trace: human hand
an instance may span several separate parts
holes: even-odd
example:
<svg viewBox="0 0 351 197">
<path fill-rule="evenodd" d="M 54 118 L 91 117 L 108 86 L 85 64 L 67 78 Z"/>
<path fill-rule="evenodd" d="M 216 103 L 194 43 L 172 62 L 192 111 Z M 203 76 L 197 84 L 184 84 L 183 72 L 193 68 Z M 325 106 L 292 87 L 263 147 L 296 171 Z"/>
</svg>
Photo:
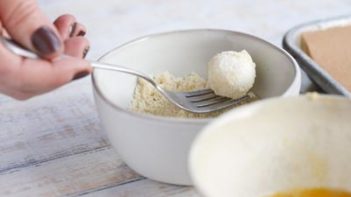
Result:
<svg viewBox="0 0 351 197">
<path fill-rule="evenodd" d="M 43 60 L 38 60 L 25 58 L 15 55 L 0 44 L 0 92 L 15 98 L 22 100 L 47 92 L 63 85 L 71 81 L 88 75 L 92 70 L 88 62 L 83 59 L 89 48 L 88 40 L 83 37 L 86 31 L 83 25 L 77 22 L 73 16 L 69 15 L 64 15 L 60 17 L 52 24 L 39 8 L 35 0 L 0 0 L 0 36 L 9 36 L 16 41 L 27 48 L 35 52 L 43 58 Z M 63 54 L 67 54 L 66 58 L 59 58 Z"/>
</svg>

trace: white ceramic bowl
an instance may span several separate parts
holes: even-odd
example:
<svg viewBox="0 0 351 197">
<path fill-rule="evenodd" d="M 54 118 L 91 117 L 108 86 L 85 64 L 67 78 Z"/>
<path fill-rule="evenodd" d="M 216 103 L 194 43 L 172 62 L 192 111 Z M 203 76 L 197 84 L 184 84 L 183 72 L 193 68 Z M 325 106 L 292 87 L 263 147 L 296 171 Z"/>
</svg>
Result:
<svg viewBox="0 0 351 197">
<path fill-rule="evenodd" d="M 252 56 L 257 65 L 257 77 L 253 90 L 262 99 L 270 97 L 297 95 L 300 89 L 300 71 L 295 61 L 283 50 L 261 39 L 243 33 L 221 30 L 210 30 L 204 29 L 172 32 L 153 35 L 137 39 L 113 50 L 101 58 L 102 62 L 124 65 L 151 75 L 167 71 L 178 76 L 182 76 L 194 71 L 206 79 L 207 63 L 210 58 L 221 51 L 246 49 Z M 149 178 L 163 182 L 186 185 L 190 185 L 191 181 L 187 168 L 187 156 L 195 135 L 212 119 L 187 119 L 167 118 L 135 113 L 128 110 L 136 83 L 135 77 L 120 73 L 95 69 L 93 75 L 93 83 L 96 102 L 101 121 L 104 129 L 108 133 L 109 139 L 127 165 L 139 173 Z"/>
<path fill-rule="evenodd" d="M 325 188 L 336 189 L 351 192 L 351 150 L 351 100 L 341 97 L 312 95 L 306 96 L 283 98 L 278 98 L 261 101 L 245 106 L 240 107 L 224 115 L 206 127 L 196 139 L 192 147 L 189 160 L 192 177 L 196 186 L 206 197 L 238 196 L 243 197 L 263 197 L 270 196 L 277 192 L 283 192 L 314 188 Z"/>
</svg>

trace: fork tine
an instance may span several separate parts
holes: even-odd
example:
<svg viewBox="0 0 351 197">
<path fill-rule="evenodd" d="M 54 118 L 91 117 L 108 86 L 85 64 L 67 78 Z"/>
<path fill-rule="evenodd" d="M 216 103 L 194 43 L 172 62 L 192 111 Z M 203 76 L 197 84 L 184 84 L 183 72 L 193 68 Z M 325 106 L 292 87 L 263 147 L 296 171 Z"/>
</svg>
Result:
<svg viewBox="0 0 351 197">
<path fill-rule="evenodd" d="M 193 103 L 200 103 L 207 102 L 207 103 L 209 102 L 218 100 L 220 98 L 224 98 L 216 95 L 210 95 L 212 96 L 204 97 L 194 97 L 197 99 L 189 100 Z"/>
<path fill-rule="evenodd" d="M 213 90 L 209 89 L 200 89 L 202 90 L 198 90 L 189 92 L 183 92 L 185 96 L 189 98 L 191 97 L 200 96 L 208 94 L 212 94 L 214 93 Z"/>
<path fill-rule="evenodd" d="M 201 108 L 202 107 L 206 107 L 220 103 L 230 100 L 232 99 L 224 97 L 217 96 L 219 97 L 215 97 L 214 99 L 207 100 L 203 102 L 195 103 L 196 106 Z"/>
<path fill-rule="evenodd" d="M 223 109 L 241 102 L 242 101 L 251 97 L 249 94 L 238 99 L 233 99 L 216 95 L 215 95 L 213 91 L 208 89 L 191 92 L 173 92 L 161 89 L 161 92 L 174 104 L 179 107 L 187 111 L 198 113 L 205 113 L 217 111 Z"/>
<path fill-rule="evenodd" d="M 205 94 L 207 95 L 203 95 L 191 97 L 185 98 L 194 103 L 196 102 L 199 102 L 215 98 L 215 97 L 219 97 L 217 95 L 213 94 Z"/>
<path fill-rule="evenodd" d="M 238 103 L 249 98 L 249 96 L 247 95 L 240 98 L 236 99 L 230 99 L 224 100 L 224 99 L 214 103 L 209 103 L 211 104 L 198 106 L 196 106 L 200 108 L 204 108 L 208 107 L 211 112 L 212 110 L 212 108 L 217 109 L 222 109 L 227 107 Z"/>
</svg>

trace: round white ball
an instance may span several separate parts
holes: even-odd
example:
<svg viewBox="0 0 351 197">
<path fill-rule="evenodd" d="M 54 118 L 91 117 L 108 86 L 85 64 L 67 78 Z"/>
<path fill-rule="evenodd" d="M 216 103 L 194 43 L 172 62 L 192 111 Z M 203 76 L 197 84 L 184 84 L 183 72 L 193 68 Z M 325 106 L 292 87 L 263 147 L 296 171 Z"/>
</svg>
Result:
<svg viewBox="0 0 351 197">
<path fill-rule="evenodd" d="M 256 66 L 248 52 L 244 50 L 240 52 L 232 51 L 225 51 L 218 54 L 211 59 L 208 64 L 208 87 L 212 89 L 217 95 L 233 98 L 234 99 L 239 98 L 247 94 L 249 90 L 253 87 L 255 81 L 256 73 Z"/>
</svg>

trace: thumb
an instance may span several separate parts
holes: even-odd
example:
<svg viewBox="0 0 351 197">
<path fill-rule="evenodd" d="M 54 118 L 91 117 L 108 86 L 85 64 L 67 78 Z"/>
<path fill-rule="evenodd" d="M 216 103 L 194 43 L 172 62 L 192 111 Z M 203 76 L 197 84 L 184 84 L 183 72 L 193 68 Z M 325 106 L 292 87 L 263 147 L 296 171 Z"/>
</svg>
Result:
<svg viewBox="0 0 351 197">
<path fill-rule="evenodd" d="M 52 59 L 56 57 L 62 53 L 63 49 L 62 41 L 58 35 L 57 30 L 47 17 L 39 8 L 35 0 L 0 0 L 0 18 L 5 28 L 8 32 L 12 38 L 24 46 L 34 51 L 39 55 L 43 57 L 48 59 Z"/>
</svg>

